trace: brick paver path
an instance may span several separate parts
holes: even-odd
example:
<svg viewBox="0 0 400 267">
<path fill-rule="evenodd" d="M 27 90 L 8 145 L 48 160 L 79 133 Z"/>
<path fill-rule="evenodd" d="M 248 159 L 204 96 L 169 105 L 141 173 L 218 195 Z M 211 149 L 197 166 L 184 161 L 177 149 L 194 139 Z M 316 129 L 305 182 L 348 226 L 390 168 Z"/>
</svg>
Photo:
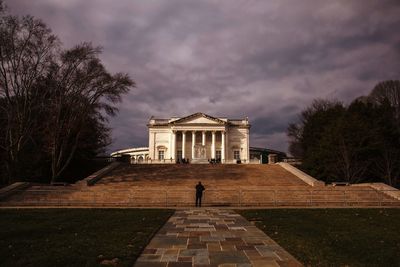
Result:
<svg viewBox="0 0 400 267">
<path fill-rule="evenodd" d="M 299 262 L 264 233 L 241 216 L 231 210 L 218 209 L 214 208 L 204 209 L 198 209 L 178 210 L 160 230 L 147 246 L 135 264 L 134 267 L 198 267 L 202 266 L 225 267 L 292 266 L 302 266 Z"/>
</svg>

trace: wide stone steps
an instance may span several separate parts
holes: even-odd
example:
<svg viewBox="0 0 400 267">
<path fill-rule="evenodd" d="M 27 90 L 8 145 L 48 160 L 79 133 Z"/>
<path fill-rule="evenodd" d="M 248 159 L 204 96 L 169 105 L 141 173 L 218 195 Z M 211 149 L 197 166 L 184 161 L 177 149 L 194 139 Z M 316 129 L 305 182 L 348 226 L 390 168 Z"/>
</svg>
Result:
<svg viewBox="0 0 400 267">
<path fill-rule="evenodd" d="M 203 206 L 210 206 L 255 207 L 299 206 L 400 206 L 400 201 L 368 186 L 310 186 L 278 165 L 223 165 L 167 164 L 165 165 L 122 165 L 108 173 L 97 183 L 93 186 L 86 186 L 86 183 L 79 183 L 69 186 L 45 186 L 41 185 L 33 186 L 26 190 L 22 190 L 2 201 L 0 205 L 31 206 L 35 205 L 48 206 L 116 206 L 139 207 L 174 207 L 193 206 L 195 201 L 195 186 L 200 179 L 207 189 L 203 196 Z"/>
<path fill-rule="evenodd" d="M 233 186 L 285 186 L 308 185 L 295 176 L 278 165 L 256 165 L 244 164 L 240 165 L 230 164 L 209 164 L 205 165 L 195 164 L 188 164 L 142 165 L 126 165 L 114 170 L 100 180 L 95 186 L 102 184 L 107 185 L 111 184 L 114 185 L 119 183 L 126 184 L 134 184 L 138 186 L 187 186 L 191 187 L 199 181 L 202 181 L 210 186 L 216 187 Z"/>
<path fill-rule="evenodd" d="M 128 188 L 120 189 L 96 187 L 81 188 L 75 187 L 64 189 L 45 187 L 40 188 L 36 187 L 11 196 L 5 203 L 9 205 L 65 205 L 104 206 L 113 205 L 138 207 L 145 206 L 170 207 L 189 206 L 194 205 L 195 193 L 193 189 L 185 188 Z M 289 189 L 277 187 L 253 189 L 247 189 L 243 187 L 236 189 L 218 189 L 206 190 L 203 197 L 203 205 L 208 206 L 233 206 L 237 207 L 244 206 L 344 206 L 363 205 L 367 206 L 394 205 L 399 205 L 400 202 L 384 194 L 367 187 L 356 190 L 332 189 L 328 190 L 318 189 L 301 189 L 297 187 Z"/>
</svg>

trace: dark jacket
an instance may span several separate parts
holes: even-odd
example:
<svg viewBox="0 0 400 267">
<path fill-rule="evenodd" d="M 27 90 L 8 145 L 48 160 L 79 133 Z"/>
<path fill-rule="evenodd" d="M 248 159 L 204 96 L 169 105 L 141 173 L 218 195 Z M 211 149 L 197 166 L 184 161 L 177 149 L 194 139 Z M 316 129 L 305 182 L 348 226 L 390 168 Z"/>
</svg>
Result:
<svg viewBox="0 0 400 267">
<path fill-rule="evenodd" d="M 201 184 L 197 184 L 195 188 L 196 188 L 196 195 L 198 196 L 202 196 L 202 194 L 205 189 L 205 187 Z"/>
</svg>

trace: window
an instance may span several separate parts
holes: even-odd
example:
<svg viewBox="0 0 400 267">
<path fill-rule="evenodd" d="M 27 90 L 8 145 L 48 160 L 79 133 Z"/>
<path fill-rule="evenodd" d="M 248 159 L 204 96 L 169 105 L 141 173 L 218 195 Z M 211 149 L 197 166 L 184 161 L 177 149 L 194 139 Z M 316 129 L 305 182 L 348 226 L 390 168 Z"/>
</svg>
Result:
<svg viewBox="0 0 400 267">
<path fill-rule="evenodd" d="M 182 159 L 182 150 L 178 150 L 177 153 L 177 159 Z"/>
<path fill-rule="evenodd" d="M 216 159 L 221 159 L 221 150 L 216 150 Z"/>
<path fill-rule="evenodd" d="M 158 159 L 160 160 L 164 160 L 164 151 L 163 150 L 159 150 L 158 153 Z"/>
<path fill-rule="evenodd" d="M 240 151 L 238 150 L 234 150 L 234 159 L 236 160 L 240 160 Z"/>
</svg>

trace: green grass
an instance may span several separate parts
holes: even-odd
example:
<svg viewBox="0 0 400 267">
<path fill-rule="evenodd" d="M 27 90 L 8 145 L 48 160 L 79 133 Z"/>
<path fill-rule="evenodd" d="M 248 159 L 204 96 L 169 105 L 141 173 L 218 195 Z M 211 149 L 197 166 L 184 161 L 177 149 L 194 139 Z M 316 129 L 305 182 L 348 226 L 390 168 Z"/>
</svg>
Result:
<svg viewBox="0 0 400 267">
<path fill-rule="evenodd" d="M 239 210 L 238 212 L 251 221 L 255 221 L 256 225 L 305 265 L 312 266 L 400 266 L 400 209 L 272 209 L 268 210 Z"/>
<path fill-rule="evenodd" d="M 132 266 L 135 260 L 153 235 L 165 222 L 172 214 L 173 210 L 141 209 L 15 209 L 11 210 L 0 210 L 0 266 L 94 266 L 98 266 L 100 261 L 99 255 L 103 255 L 103 259 L 119 258 L 120 262 L 119 266 Z"/>
</svg>

